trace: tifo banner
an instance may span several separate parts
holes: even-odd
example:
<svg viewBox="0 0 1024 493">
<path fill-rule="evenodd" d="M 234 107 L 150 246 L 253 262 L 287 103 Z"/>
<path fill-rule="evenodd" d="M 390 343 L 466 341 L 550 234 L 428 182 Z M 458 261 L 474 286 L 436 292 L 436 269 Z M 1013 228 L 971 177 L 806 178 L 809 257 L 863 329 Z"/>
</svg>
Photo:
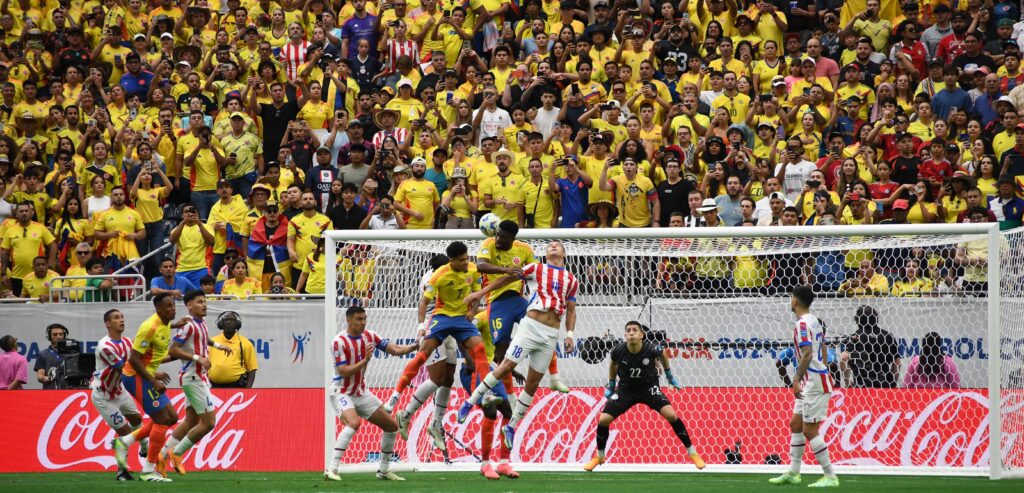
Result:
<svg viewBox="0 0 1024 493">
<path fill-rule="evenodd" d="M 262 390 L 213 390 L 217 421 L 215 428 L 185 456 L 187 470 L 209 469 L 259 471 L 292 471 L 318 469 L 322 461 L 323 391 L 314 389 L 266 389 Z M 0 430 L 4 438 L 5 460 L 0 462 L 2 472 L 81 471 L 117 470 L 110 442 L 116 436 L 91 404 L 89 391 L 24 391 L 20 392 L 0 392 L 0 408 L 18 412 L 6 412 Z M 186 401 L 181 391 L 171 390 L 169 396 L 180 417 L 184 418 Z M 135 471 L 141 470 L 136 445 L 129 452 L 129 467 Z"/>
<path fill-rule="evenodd" d="M 791 344 L 793 318 L 787 298 L 751 298 L 722 300 L 683 300 L 647 299 L 642 306 L 580 306 L 576 337 L 621 339 L 624 323 L 635 319 L 664 334 L 672 364 L 684 387 L 776 387 L 782 385 L 774 364 L 781 350 Z M 961 388 L 987 388 L 987 363 L 990 358 L 987 333 L 987 300 L 956 298 L 909 299 L 901 298 L 822 299 L 815 302 L 815 313 L 827 322 L 829 337 L 838 350 L 855 331 L 854 314 L 859 305 L 869 305 L 879 310 L 881 327 L 894 335 L 904 373 L 911 357 L 920 353 L 923 335 L 936 330 L 943 337 L 945 351 L 952 356 L 961 376 Z M 325 354 L 323 320 L 324 304 L 320 301 L 288 301 L 236 302 L 218 301 L 211 303 L 211 336 L 219 333 L 213 322 L 221 311 L 238 310 L 244 323 L 241 333 L 252 340 L 260 368 L 255 379 L 257 388 L 323 388 Z M 27 356 L 31 366 L 46 347 L 44 327 L 55 320 L 69 326 L 72 338 L 83 340 L 83 351 L 93 352 L 97 341 L 106 334 L 101 314 L 112 306 L 125 312 L 129 338 L 134 335 L 139 324 L 154 312 L 150 303 L 96 304 L 4 305 L 5 327 L 0 333 L 11 333 L 19 339 L 19 352 Z M 411 343 L 416 325 L 415 308 L 372 308 L 368 308 L 369 328 L 398 343 Z M 589 364 L 576 353 L 565 354 L 559 344 L 560 367 L 564 379 L 572 386 L 601 387 L 607 380 L 607 359 L 603 356 Z M 378 351 L 367 380 L 371 387 L 392 387 L 410 355 L 397 358 Z M 999 356 L 1005 361 L 1024 360 L 1024 338 L 1001 338 Z M 163 371 L 177 372 L 178 363 L 171 363 Z M 40 388 L 35 378 L 30 378 L 29 388 Z M 338 331 L 345 325 L 339 312 Z M 178 305 L 178 316 L 186 314 L 183 306 Z"/>
<path fill-rule="evenodd" d="M 844 389 L 833 395 L 829 416 L 821 428 L 836 464 L 864 464 L 884 466 L 986 467 L 989 459 L 986 393 L 973 391 Z M 214 431 L 184 457 L 188 470 L 320 471 L 323 463 L 322 428 L 323 391 L 310 389 L 266 389 L 262 390 L 215 390 L 218 422 Z M 7 416 L 0 428 L 6 444 L 5 461 L 0 462 L 0 472 L 79 471 L 115 470 L 110 444 L 113 434 L 90 404 L 88 391 L 29 391 L 0 393 L 0 408 L 20 410 Z M 788 461 L 789 421 L 794 399 L 786 389 L 740 388 L 690 388 L 666 393 L 687 426 L 699 452 L 710 463 L 763 464 L 770 454 Z M 547 463 L 578 463 L 586 461 L 594 452 L 594 429 L 605 400 L 601 388 L 576 388 L 567 396 L 542 390 L 520 426 L 512 456 L 514 462 Z M 686 463 L 684 451 L 662 417 L 639 405 L 613 424 L 607 453 L 613 463 Z M 455 412 L 465 395 L 460 389 L 444 419 L 451 460 L 473 462 L 479 451 L 481 410 L 475 410 L 464 425 L 456 424 Z M 433 406 L 428 406 L 412 419 L 409 442 L 398 441 L 396 460 L 403 462 L 435 462 L 443 459 L 433 448 L 426 430 Z M 380 430 L 365 422 L 345 456 L 345 463 L 373 462 L 379 458 Z M 1004 419 L 1021 419 L 1024 396 L 1019 393 L 1004 395 Z M 1005 435 L 1003 445 L 1007 461 L 1022 463 L 1020 436 Z M 171 390 L 172 401 L 182 415 L 183 395 Z M 134 446 L 130 454 L 132 469 L 139 470 Z"/>
</svg>

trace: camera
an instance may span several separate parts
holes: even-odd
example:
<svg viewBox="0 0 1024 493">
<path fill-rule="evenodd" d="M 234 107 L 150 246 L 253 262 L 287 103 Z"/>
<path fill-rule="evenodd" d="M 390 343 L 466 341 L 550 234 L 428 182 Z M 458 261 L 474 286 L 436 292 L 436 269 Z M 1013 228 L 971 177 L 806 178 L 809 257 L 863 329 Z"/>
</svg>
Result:
<svg viewBox="0 0 1024 493">
<path fill-rule="evenodd" d="M 732 143 L 732 148 L 735 150 L 739 150 L 741 146 L 741 143 L 739 142 L 736 142 Z"/>
<path fill-rule="evenodd" d="M 611 103 L 602 103 L 599 108 L 603 111 L 609 111 L 615 108 L 615 105 Z"/>
<path fill-rule="evenodd" d="M 443 13 L 443 17 L 448 18 L 450 18 L 452 15 L 452 11 L 450 10 L 444 10 Z"/>
<path fill-rule="evenodd" d="M 821 184 L 820 181 L 816 180 L 806 180 L 806 185 L 813 190 L 819 188 Z"/>
<path fill-rule="evenodd" d="M 399 21 L 397 20 L 392 20 L 387 23 L 388 27 L 392 27 L 393 28 L 398 26 L 399 25 Z"/>
<path fill-rule="evenodd" d="M 772 100 L 772 95 L 770 94 L 760 94 L 758 99 L 762 102 L 767 102 Z"/>
</svg>

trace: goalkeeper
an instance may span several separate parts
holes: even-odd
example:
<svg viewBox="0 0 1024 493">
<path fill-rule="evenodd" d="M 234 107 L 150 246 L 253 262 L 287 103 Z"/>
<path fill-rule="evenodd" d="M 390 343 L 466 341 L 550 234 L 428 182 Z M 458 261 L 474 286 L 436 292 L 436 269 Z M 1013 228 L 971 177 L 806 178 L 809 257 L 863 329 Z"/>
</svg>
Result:
<svg viewBox="0 0 1024 493">
<path fill-rule="evenodd" d="M 597 448 L 596 455 L 584 466 L 584 470 L 591 471 L 605 462 L 605 450 L 609 435 L 609 424 L 636 404 L 644 404 L 656 411 L 669 422 L 674 432 L 685 447 L 690 459 L 698 469 L 703 469 L 705 464 L 693 445 L 683 422 L 677 415 L 671 403 L 661 392 L 656 362 L 660 361 L 670 385 L 677 390 L 682 387 L 670 370 L 668 358 L 658 344 L 644 340 L 644 328 L 638 321 L 629 321 L 625 327 L 625 342 L 618 344 L 610 353 L 609 380 L 605 394 L 607 401 L 598 421 L 596 434 Z"/>
</svg>

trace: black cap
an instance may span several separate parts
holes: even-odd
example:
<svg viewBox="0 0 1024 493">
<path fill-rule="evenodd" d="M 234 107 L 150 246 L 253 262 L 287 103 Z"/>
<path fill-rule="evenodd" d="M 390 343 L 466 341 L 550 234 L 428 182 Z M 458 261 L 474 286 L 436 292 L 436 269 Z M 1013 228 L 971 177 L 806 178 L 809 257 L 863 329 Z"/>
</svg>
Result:
<svg viewBox="0 0 1024 493">
<path fill-rule="evenodd" d="M 937 65 L 941 67 L 945 65 L 942 59 L 940 58 L 931 58 L 928 63 L 929 67 Z"/>
<path fill-rule="evenodd" d="M 947 13 L 951 12 L 951 10 L 949 6 L 945 4 L 940 3 L 933 8 L 933 13 L 936 14 L 943 13 Z"/>
</svg>

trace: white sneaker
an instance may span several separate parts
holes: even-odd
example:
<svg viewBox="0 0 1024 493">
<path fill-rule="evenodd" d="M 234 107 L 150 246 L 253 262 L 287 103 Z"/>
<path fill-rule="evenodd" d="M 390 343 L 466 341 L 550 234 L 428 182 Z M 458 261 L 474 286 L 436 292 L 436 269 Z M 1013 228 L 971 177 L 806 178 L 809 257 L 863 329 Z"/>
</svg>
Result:
<svg viewBox="0 0 1024 493">
<path fill-rule="evenodd" d="M 375 474 L 378 480 L 401 481 L 405 481 L 405 479 L 399 476 L 393 472 L 389 471 L 387 473 L 379 471 Z"/>
<path fill-rule="evenodd" d="M 398 392 L 393 392 L 392 394 L 384 404 L 383 407 L 386 412 L 390 414 L 398 403 L 401 396 Z"/>
<path fill-rule="evenodd" d="M 408 429 L 410 418 L 409 413 L 403 409 L 396 414 L 396 418 L 398 426 L 398 431 L 403 440 L 408 440 Z"/>
<path fill-rule="evenodd" d="M 443 452 L 447 451 L 444 429 L 439 426 L 428 426 L 428 432 L 431 436 L 433 440 L 433 445 L 439 450 Z"/>
<path fill-rule="evenodd" d="M 341 481 L 342 479 L 335 470 L 328 469 L 324 471 L 324 476 L 325 480 L 336 481 Z"/>
<path fill-rule="evenodd" d="M 549 380 L 549 389 L 562 393 L 570 393 L 570 388 L 565 385 L 556 375 L 552 375 Z"/>
</svg>

